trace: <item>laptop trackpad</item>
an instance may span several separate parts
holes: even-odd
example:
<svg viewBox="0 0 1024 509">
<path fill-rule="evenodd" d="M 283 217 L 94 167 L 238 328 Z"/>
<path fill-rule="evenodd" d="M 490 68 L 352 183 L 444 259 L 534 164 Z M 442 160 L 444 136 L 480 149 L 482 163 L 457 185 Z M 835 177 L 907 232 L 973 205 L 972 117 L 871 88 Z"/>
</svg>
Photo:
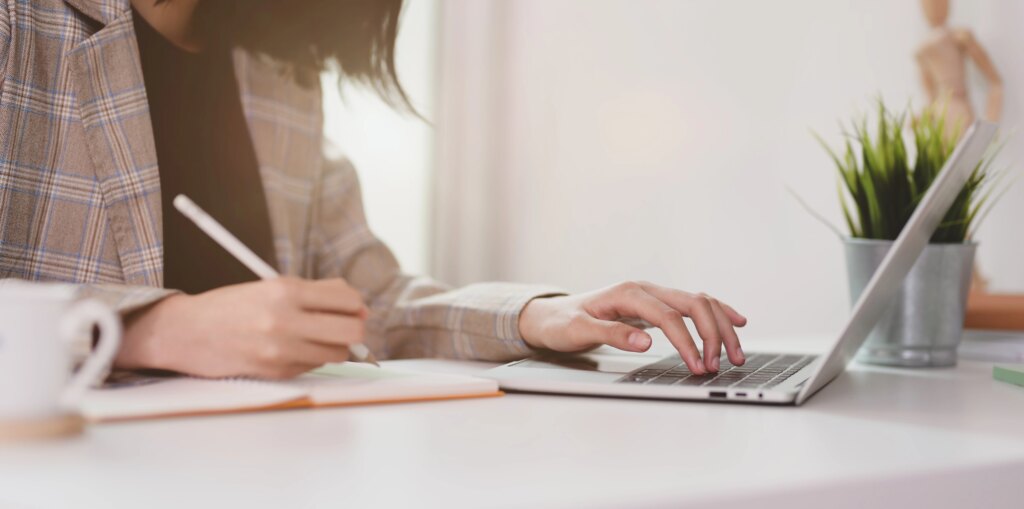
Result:
<svg viewBox="0 0 1024 509">
<path fill-rule="evenodd" d="M 642 355 L 604 352 L 600 353 L 593 352 L 584 354 L 545 354 L 526 359 L 515 364 L 517 368 L 546 369 L 568 369 L 580 371 L 608 373 L 612 373 L 624 375 L 646 365 L 661 359 L 661 356 L 655 357 L 648 355 Z"/>
<path fill-rule="evenodd" d="M 551 383 L 593 384 L 608 384 L 620 379 L 625 375 L 641 367 L 659 361 L 664 356 L 657 356 L 616 352 L 609 349 L 601 349 L 584 354 L 565 354 L 549 353 L 518 361 L 487 371 L 482 376 L 497 379 L 503 388 L 510 389 L 543 391 L 552 389 Z M 559 385 L 563 390 L 565 385 Z"/>
</svg>

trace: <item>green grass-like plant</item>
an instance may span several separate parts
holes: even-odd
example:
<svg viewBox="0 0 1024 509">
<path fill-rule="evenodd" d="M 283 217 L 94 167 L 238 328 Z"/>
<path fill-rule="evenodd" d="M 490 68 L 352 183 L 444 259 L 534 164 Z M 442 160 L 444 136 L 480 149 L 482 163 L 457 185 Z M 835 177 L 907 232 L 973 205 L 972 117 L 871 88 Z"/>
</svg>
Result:
<svg viewBox="0 0 1024 509">
<path fill-rule="evenodd" d="M 929 109 L 909 123 L 916 155 L 911 158 L 904 140 L 908 122 L 908 113 L 892 114 L 879 99 L 877 125 L 873 135 L 869 132 L 867 117 L 851 123 L 852 133 L 847 132 L 845 146 L 840 154 L 817 137 L 834 161 L 839 173 L 839 198 L 845 221 L 853 238 L 895 240 L 951 154 L 959 137 L 959 126 L 947 137 L 945 113 Z M 987 210 L 986 205 L 1002 172 L 992 172 L 990 168 L 996 149 L 990 151 L 975 169 L 931 239 L 931 243 L 963 243 L 971 238 L 972 230 Z"/>
</svg>

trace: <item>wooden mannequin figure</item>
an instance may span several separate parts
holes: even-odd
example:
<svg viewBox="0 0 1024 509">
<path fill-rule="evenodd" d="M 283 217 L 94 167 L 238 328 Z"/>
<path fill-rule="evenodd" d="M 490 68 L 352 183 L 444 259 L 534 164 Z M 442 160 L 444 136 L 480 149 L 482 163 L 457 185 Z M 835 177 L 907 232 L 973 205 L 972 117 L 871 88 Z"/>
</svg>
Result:
<svg viewBox="0 0 1024 509">
<path fill-rule="evenodd" d="M 918 49 L 916 57 L 921 73 L 921 78 L 929 100 L 930 106 L 946 112 L 946 134 L 950 136 L 967 128 L 975 118 L 968 94 L 966 64 L 968 57 L 976 65 L 989 84 L 985 118 L 992 121 L 1000 120 L 1003 98 L 1003 85 L 997 70 L 986 52 L 968 29 L 953 29 L 946 25 L 949 12 L 949 0 L 921 0 L 925 16 L 932 30 L 927 40 Z M 976 269 L 967 308 L 965 326 L 969 328 L 1013 330 L 1024 330 L 1024 295 L 998 294 L 989 293 L 986 282 Z"/>
<path fill-rule="evenodd" d="M 924 44 L 917 49 L 916 57 L 921 73 L 921 77 L 930 105 L 946 112 L 946 134 L 951 135 L 958 129 L 965 130 L 975 118 L 974 111 L 970 103 L 967 86 L 966 61 L 969 57 L 982 73 L 989 85 L 985 116 L 990 121 L 997 122 L 1001 115 L 1003 100 L 1003 86 L 999 74 L 988 55 L 969 30 L 962 28 L 953 29 L 947 26 L 949 10 L 949 0 L 921 0 L 923 11 L 932 30 Z"/>
</svg>

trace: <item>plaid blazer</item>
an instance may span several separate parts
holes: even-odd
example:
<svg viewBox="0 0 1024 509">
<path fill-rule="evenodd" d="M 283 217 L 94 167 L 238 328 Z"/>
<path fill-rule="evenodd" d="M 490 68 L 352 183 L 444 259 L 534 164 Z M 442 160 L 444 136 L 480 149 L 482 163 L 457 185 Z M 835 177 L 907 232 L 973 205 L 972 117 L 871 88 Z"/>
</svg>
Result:
<svg viewBox="0 0 1024 509">
<path fill-rule="evenodd" d="M 83 294 L 103 300 L 125 313 L 151 303 L 175 291 L 163 287 L 162 232 L 159 172 L 129 0 L 0 0 L 0 277 L 77 284 Z M 264 59 L 236 49 L 234 64 L 243 107 L 266 193 L 280 273 L 307 278 L 342 277 L 361 292 L 370 309 L 367 345 L 380 357 L 439 356 L 503 360 L 523 356 L 530 351 L 518 333 L 518 315 L 529 299 L 554 293 L 553 289 L 504 283 L 484 283 L 453 290 L 427 278 L 403 275 L 390 251 L 367 229 L 356 172 L 348 161 L 324 157 L 320 90 L 299 87 Z"/>
</svg>

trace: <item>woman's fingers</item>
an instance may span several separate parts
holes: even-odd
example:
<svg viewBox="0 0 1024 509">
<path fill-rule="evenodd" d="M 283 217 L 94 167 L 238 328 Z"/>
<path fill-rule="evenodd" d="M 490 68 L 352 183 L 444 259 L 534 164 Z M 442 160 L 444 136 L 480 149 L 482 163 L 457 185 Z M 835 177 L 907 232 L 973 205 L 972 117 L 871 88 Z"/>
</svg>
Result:
<svg viewBox="0 0 1024 509">
<path fill-rule="evenodd" d="M 725 312 L 730 321 L 733 325 L 737 327 L 741 327 L 745 326 L 747 322 L 747 318 L 728 305 L 719 301 L 719 303 Z"/>
<path fill-rule="evenodd" d="M 640 318 L 661 329 L 678 351 L 690 370 L 696 374 L 704 374 L 708 371 L 702 363 L 701 356 L 683 320 L 680 312 L 648 293 L 638 285 L 623 285 L 619 291 L 613 292 L 614 298 L 612 303 L 620 315 L 625 316 Z"/>
<path fill-rule="evenodd" d="M 331 345 L 348 345 L 365 342 L 365 320 L 356 316 L 342 315 L 315 311 L 313 312 L 297 312 L 285 319 L 290 325 L 290 335 L 295 338 L 308 340 Z"/>
<path fill-rule="evenodd" d="M 684 314 L 688 315 L 696 327 L 701 340 L 705 343 L 705 364 L 714 371 L 719 371 L 721 348 L 724 344 L 730 362 L 738 367 L 744 362 L 742 351 L 739 346 L 739 339 L 734 328 L 746 325 L 746 318 L 730 306 L 707 294 L 694 294 L 657 286 L 644 282 L 643 287 L 647 292 L 664 301 Z M 708 325 L 710 324 L 716 325 L 713 331 Z"/>
<path fill-rule="evenodd" d="M 704 345 L 704 363 L 708 371 L 715 372 L 719 370 L 721 350 L 723 343 L 734 340 L 738 345 L 738 339 L 729 320 L 721 320 L 716 314 L 714 306 L 716 300 L 704 294 L 692 294 L 647 283 L 642 284 L 644 290 L 668 305 L 683 315 L 689 316 L 693 322 Z M 735 358 L 730 354 L 730 361 Z"/>
<path fill-rule="evenodd" d="M 695 295 L 690 293 L 663 287 L 650 283 L 640 283 L 645 290 L 662 299 L 667 301 L 680 301 L 692 299 Z M 724 302 L 717 301 L 727 316 L 732 326 L 737 327 L 742 327 L 746 325 L 747 321 L 746 317 Z M 710 296 L 704 295 L 706 297 L 711 298 Z"/>
<path fill-rule="evenodd" d="M 574 325 L 572 335 L 577 344 L 584 348 L 604 344 L 626 351 L 635 352 L 643 352 L 648 350 L 652 343 L 651 337 L 644 331 L 621 322 L 601 320 L 588 315 L 581 315 Z"/>
<path fill-rule="evenodd" d="M 709 297 L 712 309 L 719 325 L 719 330 L 722 334 L 723 343 L 725 347 L 728 357 L 732 364 L 738 366 L 745 363 L 745 357 L 741 348 L 739 339 L 725 310 L 724 305 L 715 299 Z"/>
<path fill-rule="evenodd" d="M 365 318 L 367 314 L 367 309 L 358 291 L 339 278 L 320 280 L 305 280 L 293 278 L 283 277 L 273 281 L 277 295 L 281 299 L 304 310 L 328 312 L 360 316 Z"/>
</svg>

